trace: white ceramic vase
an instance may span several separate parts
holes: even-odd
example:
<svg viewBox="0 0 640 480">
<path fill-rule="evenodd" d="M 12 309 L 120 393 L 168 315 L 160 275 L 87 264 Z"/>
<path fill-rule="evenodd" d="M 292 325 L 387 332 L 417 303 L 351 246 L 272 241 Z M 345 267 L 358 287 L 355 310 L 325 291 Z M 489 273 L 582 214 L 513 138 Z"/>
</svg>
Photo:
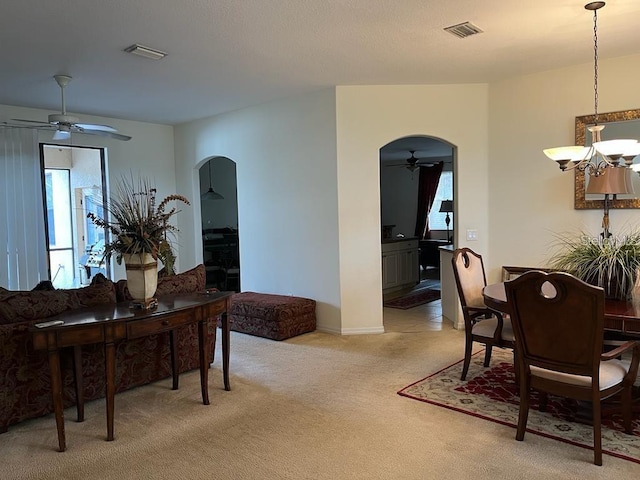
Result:
<svg viewBox="0 0 640 480">
<path fill-rule="evenodd" d="M 143 304 L 148 304 L 153 298 L 157 288 L 157 260 L 153 258 L 151 254 L 145 253 L 139 254 L 123 254 L 122 257 L 125 263 L 127 278 L 127 286 L 130 294 L 134 301 Z"/>
</svg>

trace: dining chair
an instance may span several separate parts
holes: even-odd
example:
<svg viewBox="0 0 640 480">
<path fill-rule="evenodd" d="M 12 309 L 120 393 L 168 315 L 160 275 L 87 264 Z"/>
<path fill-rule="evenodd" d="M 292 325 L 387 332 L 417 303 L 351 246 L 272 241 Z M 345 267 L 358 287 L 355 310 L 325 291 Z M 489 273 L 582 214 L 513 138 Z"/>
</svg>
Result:
<svg viewBox="0 0 640 480">
<path fill-rule="evenodd" d="M 487 283 L 482 256 L 467 247 L 454 250 L 452 260 L 453 270 L 465 324 L 465 354 L 461 380 L 465 380 L 470 364 L 473 342 L 483 343 L 486 347 L 484 362 L 485 367 L 489 367 L 493 346 L 512 349 L 516 346 L 510 319 L 497 312 L 490 309 L 485 305 L 482 292 Z"/>
<path fill-rule="evenodd" d="M 632 387 L 637 375 L 640 356 L 640 342 L 629 341 L 609 352 L 602 353 L 604 330 L 604 292 L 602 288 L 590 285 L 567 273 L 532 271 L 504 284 L 515 336 L 518 355 L 520 401 L 516 440 L 522 441 L 525 433 L 530 405 L 530 394 L 532 389 L 548 394 L 571 398 L 580 401 L 591 402 L 594 445 L 594 463 L 602 466 L 601 411 L 601 401 L 621 393 L 624 430 L 630 434 L 632 430 Z M 631 351 L 631 362 L 623 361 L 618 358 L 628 356 Z"/>
</svg>

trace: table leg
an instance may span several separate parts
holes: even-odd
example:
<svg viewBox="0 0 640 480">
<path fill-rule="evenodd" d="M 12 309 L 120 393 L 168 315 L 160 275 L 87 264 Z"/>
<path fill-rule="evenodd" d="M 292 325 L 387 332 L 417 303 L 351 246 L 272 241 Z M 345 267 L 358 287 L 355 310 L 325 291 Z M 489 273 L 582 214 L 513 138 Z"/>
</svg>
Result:
<svg viewBox="0 0 640 480">
<path fill-rule="evenodd" d="M 77 422 L 84 422 L 84 391 L 82 371 L 82 353 L 81 346 L 77 345 L 73 347 L 74 374 L 77 412 Z"/>
<path fill-rule="evenodd" d="M 169 333 L 170 339 L 170 352 L 171 356 L 172 378 L 172 389 L 177 390 L 179 386 L 179 374 L 178 365 L 177 344 L 176 331 L 172 329 Z"/>
<path fill-rule="evenodd" d="M 213 326 L 211 338 L 211 355 L 209 361 L 209 367 L 211 367 L 211 365 L 215 360 L 216 339 L 217 335 L 217 317 L 212 318 Z"/>
<path fill-rule="evenodd" d="M 62 393 L 62 385 L 59 353 L 58 349 L 50 349 L 48 353 L 51 380 L 52 396 L 55 414 L 59 446 L 59 451 L 63 453 L 66 449 L 66 445 L 64 425 L 64 413 Z"/>
<path fill-rule="evenodd" d="M 210 405 L 208 394 L 208 363 L 207 326 L 207 319 L 198 321 L 199 354 L 200 366 L 201 388 L 202 397 L 204 405 Z"/>
<path fill-rule="evenodd" d="M 227 312 L 224 312 L 221 317 L 222 343 L 223 367 L 223 374 L 225 390 L 230 391 L 229 370 L 230 348 L 230 324 L 228 319 Z"/>
<path fill-rule="evenodd" d="M 115 346 L 113 342 L 107 342 L 105 345 L 105 357 L 106 403 L 107 425 L 107 441 L 114 441 L 114 408 L 115 386 Z"/>
</svg>

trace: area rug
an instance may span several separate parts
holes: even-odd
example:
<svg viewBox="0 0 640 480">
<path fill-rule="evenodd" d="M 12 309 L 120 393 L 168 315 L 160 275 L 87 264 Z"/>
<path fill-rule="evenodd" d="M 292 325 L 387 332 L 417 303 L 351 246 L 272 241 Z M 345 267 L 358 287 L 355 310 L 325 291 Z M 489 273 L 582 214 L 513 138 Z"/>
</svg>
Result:
<svg viewBox="0 0 640 480">
<path fill-rule="evenodd" d="M 397 393 L 402 396 L 432 404 L 515 428 L 518 420 L 519 404 L 518 388 L 514 380 L 511 350 L 494 349 L 490 368 L 483 367 L 484 349 L 476 353 L 472 358 L 466 381 L 460 381 L 463 362 L 461 361 L 404 388 Z M 527 426 L 527 434 L 535 434 L 593 450 L 593 434 L 591 426 L 572 421 L 576 415 L 577 403 L 572 400 L 549 396 L 547 412 L 538 412 L 538 396 L 533 392 L 531 398 L 531 406 Z M 633 426 L 633 435 L 625 434 L 622 427 L 622 420 L 619 414 L 603 418 L 602 433 L 603 453 L 640 464 L 640 418 L 636 414 Z"/>
<path fill-rule="evenodd" d="M 400 309 L 408 309 L 431 302 L 432 301 L 440 299 L 440 290 L 425 288 L 420 288 L 422 289 L 415 290 L 405 295 L 384 302 L 384 307 Z"/>
</svg>

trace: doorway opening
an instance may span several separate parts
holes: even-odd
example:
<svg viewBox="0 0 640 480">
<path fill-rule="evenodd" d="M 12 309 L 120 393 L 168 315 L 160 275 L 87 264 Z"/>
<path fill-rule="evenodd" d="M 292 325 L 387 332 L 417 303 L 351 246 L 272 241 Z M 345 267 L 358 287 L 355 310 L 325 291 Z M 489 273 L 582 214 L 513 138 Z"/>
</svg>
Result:
<svg viewBox="0 0 640 480">
<path fill-rule="evenodd" d="M 454 245 L 454 162 L 456 147 L 442 139 L 421 135 L 400 138 L 390 142 L 380 149 L 380 208 L 381 220 L 383 297 L 387 300 L 419 288 L 428 288 L 440 290 L 440 247 Z"/>
<path fill-rule="evenodd" d="M 91 212 L 100 217 L 104 217 L 103 206 L 106 202 L 105 148 L 81 147 L 73 147 L 62 145 L 40 144 L 41 171 L 45 222 L 45 235 L 48 260 L 49 277 L 55 289 L 74 288 L 88 285 L 98 272 L 110 278 L 108 266 L 103 260 L 106 231 L 92 223 L 87 214 Z"/>
<path fill-rule="evenodd" d="M 224 157 L 213 157 L 204 162 L 199 169 L 202 231 L 203 259 L 206 271 L 206 288 L 215 288 L 225 291 L 234 291 L 239 292 L 241 288 L 241 276 L 239 246 L 237 187 L 236 163 L 228 158 Z"/>
</svg>

